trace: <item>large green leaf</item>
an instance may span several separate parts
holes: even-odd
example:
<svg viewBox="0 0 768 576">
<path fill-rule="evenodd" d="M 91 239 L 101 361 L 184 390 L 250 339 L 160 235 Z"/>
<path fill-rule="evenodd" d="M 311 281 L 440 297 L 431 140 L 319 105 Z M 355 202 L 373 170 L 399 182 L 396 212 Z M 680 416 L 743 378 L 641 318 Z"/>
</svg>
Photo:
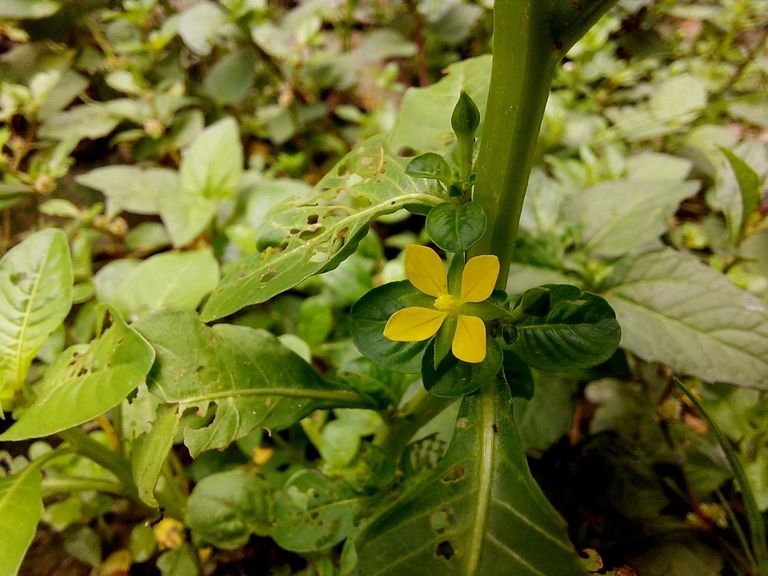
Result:
<svg viewBox="0 0 768 576">
<path fill-rule="evenodd" d="M 221 549 L 232 550 L 245 545 L 252 534 L 267 535 L 271 531 L 272 517 L 272 487 L 268 481 L 245 469 L 235 469 L 206 476 L 195 487 L 188 500 L 185 523 L 193 532 L 196 542 L 212 544 Z"/>
<path fill-rule="evenodd" d="M 391 145 L 393 150 L 409 148 L 419 152 L 432 152 L 445 153 L 455 142 L 455 136 L 451 127 L 451 114 L 462 90 L 466 92 L 476 104 L 482 118 L 484 114 L 490 76 L 492 56 L 487 55 L 462 61 L 449 66 L 445 77 L 435 84 L 426 88 L 411 88 L 406 93 L 392 134 Z"/>
<path fill-rule="evenodd" d="M 112 305 L 127 317 L 140 317 L 160 308 L 196 308 L 205 296 L 214 289 L 219 279 L 218 263 L 209 249 L 178 253 L 162 253 L 142 261 L 129 272 L 108 301 Z"/>
<path fill-rule="evenodd" d="M 464 398 L 453 439 L 447 452 L 435 471 L 422 478 L 395 503 L 386 508 L 349 543 L 345 552 L 346 573 L 368 576 L 409 574 L 414 575 L 455 575 L 506 574 L 544 576 L 567 576 L 583 574 L 578 558 L 566 535 L 565 524 L 548 502 L 530 474 L 524 452 L 512 416 L 510 396 L 505 383 L 489 384 L 479 393 Z M 350 567 L 356 557 L 357 565 Z"/>
<path fill-rule="evenodd" d="M 33 234 L 6 253 L 0 262 L 0 371 L 0 408 L 3 402 L 13 398 L 17 391 L 24 385 L 29 367 L 37 352 L 48 337 L 65 319 L 71 307 L 73 276 L 72 265 L 66 236 L 61 230 L 48 229 Z"/>
<path fill-rule="evenodd" d="M 741 385 L 768 388 L 768 308 L 764 301 L 733 285 L 726 277 L 701 263 L 693 256 L 669 249 L 624 259 L 609 277 L 604 295 L 614 309 L 623 329 L 622 345 L 645 360 L 663 362 L 679 372 L 689 374 L 708 381 L 718 381 Z"/>
<path fill-rule="evenodd" d="M 250 305 L 259 303 L 293 287 L 314 274 L 332 269 L 352 253 L 357 243 L 365 234 L 372 220 L 412 204 L 434 205 L 440 202 L 439 197 L 429 193 L 424 180 L 416 180 L 405 173 L 406 161 L 389 152 L 382 137 L 367 140 L 346 156 L 318 183 L 314 194 L 277 206 L 257 232 L 263 251 L 243 259 L 231 269 L 211 296 L 202 313 L 204 321 L 216 320 Z"/>
<path fill-rule="evenodd" d="M 588 189 L 578 196 L 575 205 L 577 221 L 584 225 L 582 240 L 592 254 L 604 256 L 617 256 L 658 243 L 658 238 L 669 228 L 669 219 L 681 201 L 695 194 L 699 187 L 697 182 L 616 180 L 601 183 Z"/>
<path fill-rule="evenodd" d="M 185 443 L 194 457 L 206 450 L 223 448 L 261 426 L 276 429 L 288 427 L 316 409 L 328 406 L 360 405 L 360 397 L 352 392 L 333 387 L 327 383 L 301 358 L 281 345 L 277 339 L 267 332 L 246 327 L 222 324 L 208 327 L 201 323 L 194 311 L 162 311 L 140 320 L 135 326 L 157 350 L 157 366 L 150 376 L 149 390 L 165 404 L 178 405 L 179 411 L 195 408 L 204 416 L 212 403 L 216 405 L 215 417 L 209 425 L 199 428 L 188 427 L 184 432 Z"/>
<path fill-rule="evenodd" d="M 42 494 L 42 476 L 37 466 L 31 465 L 14 475 L 0 478 L 0 532 L 2 536 L 0 540 L 0 576 L 13 576 L 17 573 L 27 549 L 31 543 L 35 533 L 36 527 L 43 513 Z"/>
<path fill-rule="evenodd" d="M 24 410 L 18 421 L 0 436 L 0 440 L 18 440 L 49 435 L 79 425 L 100 415 L 117 405 L 144 380 L 154 361 L 154 351 L 144 338 L 129 326 L 117 315 L 113 315 L 113 324 L 100 337 L 89 345 L 75 345 L 62 352 L 47 371 L 34 402 Z"/>
<path fill-rule="evenodd" d="M 570 285 L 545 285 L 526 292 L 521 298 L 521 307 L 525 307 L 526 301 L 535 298 L 537 303 L 525 311 L 522 320 L 516 324 L 517 338 L 511 347 L 515 353 L 532 367 L 553 372 L 560 372 L 593 366 L 608 359 L 615 351 L 619 344 L 621 332 L 614 313 L 609 304 L 602 298 Z"/>
</svg>

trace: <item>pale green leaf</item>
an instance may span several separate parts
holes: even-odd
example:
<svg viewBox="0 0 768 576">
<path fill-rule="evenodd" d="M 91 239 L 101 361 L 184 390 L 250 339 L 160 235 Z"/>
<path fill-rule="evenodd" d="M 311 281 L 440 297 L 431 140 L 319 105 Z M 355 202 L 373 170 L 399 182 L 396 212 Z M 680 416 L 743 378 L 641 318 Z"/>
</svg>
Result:
<svg viewBox="0 0 768 576">
<path fill-rule="evenodd" d="M 160 214 L 175 247 L 181 247 L 188 244 L 207 228 L 216 213 L 217 202 L 212 199 L 191 195 L 179 194 L 162 196 L 160 200 Z"/>
<path fill-rule="evenodd" d="M 54 0 L 0 0 L 0 17 L 12 19 L 36 19 L 48 17 L 56 13 L 61 7 L 61 3 Z"/>
<path fill-rule="evenodd" d="M 768 308 L 764 301 L 730 283 L 726 277 L 701 263 L 693 256 L 671 250 L 664 250 L 624 259 L 609 278 L 604 295 L 615 311 L 622 329 L 622 345 L 645 360 L 663 362 L 678 372 L 695 376 L 707 381 L 720 381 L 745 386 L 768 388 Z"/>
<path fill-rule="evenodd" d="M 477 106 L 482 119 L 484 114 L 491 68 L 491 55 L 486 55 L 453 64 L 448 67 L 446 77 L 435 84 L 426 88 L 411 88 L 406 92 L 390 143 L 392 149 L 397 151 L 403 148 L 409 148 L 419 152 L 430 152 L 445 153 L 455 142 L 455 136 L 451 127 L 451 114 L 462 90 L 470 96 Z"/>
<path fill-rule="evenodd" d="M 24 556 L 35 535 L 36 527 L 43 513 L 42 492 L 42 478 L 39 469 L 35 466 L 28 466 L 12 476 L 0 478 L 0 535 L 0 576 L 16 576 Z"/>
<path fill-rule="evenodd" d="M 184 152 L 180 168 L 180 194 L 199 197 L 223 199 L 232 197 L 236 193 L 243 170 L 243 155 L 237 122 L 232 117 L 227 117 L 206 128 Z"/>
<path fill-rule="evenodd" d="M 0 293 L 0 403 L 11 399 L 24 385 L 29 367 L 37 352 L 49 336 L 65 319 L 71 307 L 72 300 L 73 273 L 67 238 L 61 230 L 48 229 L 33 234 L 6 253 L 0 262 L 0 285 L 3 289 Z"/>
<path fill-rule="evenodd" d="M 348 573 L 364 576 L 393 575 L 462 575 L 497 574 L 501 565 L 507 574 L 541 576 L 567 576 L 583 574 L 578 557 L 567 537 L 565 524 L 546 499 L 530 474 L 522 444 L 513 420 L 508 389 L 503 382 L 496 386 L 488 386 L 479 393 L 464 398 L 450 447 L 436 470 L 420 480 L 396 501 L 382 510 L 347 546 L 345 561 L 357 556 L 357 566 Z"/>
<path fill-rule="evenodd" d="M 617 256 L 658 243 L 658 238 L 669 228 L 669 220 L 682 200 L 695 194 L 699 187 L 697 182 L 615 180 L 602 183 L 586 190 L 576 198 L 574 209 L 577 215 L 577 221 L 584 224 L 582 239 L 590 253 L 603 256 Z"/>
<path fill-rule="evenodd" d="M 369 223 L 376 218 L 412 204 L 433 205 L 439 203 L 440 198 L 427 192 L 425 182 L 405 175 L 406 160 L 389 153 L 381 136 L 366 141 L 346 156 L 318 183 L 314 194 L 284 204 L 272 211 L 270 216 L 257 232 L 263 252 L 244 258 L 232 268 L 213 293 L 202 312 L 203 320 L 210 321 L 224 317 L 249 305 L 263 302 L 297 285 L 310 276 L 333 268 L 351 254 L 359 241 L 367 232 Z"/>
<path fill-rule="evenodd" d="M 220 59 L 213 67 L 206 77 L 203 85 L 206 92 L 219 103 L 226 105 L 236 104 L 246 96 L 253 86 L 255 76 L 256 54 L 252 48 L 246 47 L 234 51 Z"/>
<path fill-rule="evenodd" d="M 126 317 L 140 317 L 160 308 L 186 308 L 195 309 L 206 295 L 214 289 L 219 279 L 218 263 L 209 249 L 177 253 L 167 252 L 150 257 L 131 269 L 114 293 L 107 301 Z"/>
<path fill-rule="evenodd" d="M 20 417 L 0 438 L 4 441 L 46 436 L 79 425 L 104 413 L 118 404 L 143 381 L 154 361 L 154 351 L 141 335 L 130 327 L 117 315 L 113 315 L 112 324 L 100 337 L 89 345 L 75 345 L 64 351 L 49 368 L 39 389 L 37 398 L 22 413 Z"/>
<path fill-rule="evenodd" d="M 114 216 L 124 210 L 138 214 L 157 214 L 159 210 L 161 197 L 165 195 L 173 195 L 178 187 L 178 177 L 175 171 L 165 168 L 141 168 L 137 166 L 121 165 L 116 165 L 97 168 L 75 178 L 79 184 L 95 189 L 104 194 L 107 200 L 107 216 Z"/>
<path fill-rule="evenodd" d="M 131 462 L 132 472 L 139 496 L 143 502 L 152 507 L 158 507 L 155 491 L 163 466 L 172 447 L 174 439 L 179 427 L 180 415 L 175 406 L 163 406 L 158 408 L 155 418 L 148 432 L 134 439 L 131 456 Z"/>
</svg>

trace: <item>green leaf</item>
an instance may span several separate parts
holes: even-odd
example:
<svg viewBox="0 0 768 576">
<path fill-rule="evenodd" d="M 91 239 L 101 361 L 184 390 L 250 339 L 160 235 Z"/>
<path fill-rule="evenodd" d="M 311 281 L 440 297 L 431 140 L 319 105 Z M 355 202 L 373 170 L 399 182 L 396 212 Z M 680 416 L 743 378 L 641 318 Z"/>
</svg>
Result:
<svg viewBox="0 0 768 576">
<path fill-rule="evenodd" d="M 692 375 L 710 382 L 723 382 L 768 389 L 768 309 L 764 301 L 730 283 L 725 276 L 700 263 L 696 257 L 669 249 L 623 259 L 608 279 L 604 295 L 615 311 L 622 328 L 622 346 L 647 361 L 665 363 L 679 373 Z"/>
<path fill-rule="evenodd" d="M 739 192 L 737 199 L 723 198 L 724 204 L 724 211 L 731 239 L 734 241 L 741 237 L 753 213 L 758 209 L 761 198 L 761 179 L 752 167 L 729 149 L 720 146 L 720 150 L 726 158 L 732 171 L 735 176 Z M 728 185 L 718 184 L 718 196 L 723 196 L 722 188 Z"/>
<path fill-rule="evenodd" d="M 73 139 L 77 141 L 84 139 L 96 139 L 106 136 L 112 132 L 119 122 L 119 117 L 110 110 L 107 106 L 96 103 L 79 105 L 58 113 L 46 120 L 39 131 L 39 137 L 60 140 Z"/>
<path fill-rule="evenodd" d="M 37 352 L 49 336 L 58 328 L 69 312 L 72 302 L 73 273 L 67 238 L 61 230 L 47 229 L 33 234 L 7 252 L 0 261 L 0 313 L 0 403 L 12 399 L 24 385 L 29 367 Z"/>
<path fill-rule="evenodd" d="M 190 195 L 179 194 L 175 196 L 167 195 L 160 197 L 160 213 L 162 220 L 175 247 L 182 247 L 188 244 L 207 228 L 216 213 L 217 202 L 212 199 Z"/>
<path fill-rule="evenodd" d="M 275 500 L 275 524 L 272 538 L 283 548 L 296 552 L 310 552 L 330 549 L 352 533 L 355 527 L 357 516 L 364 500 L 355 494 L 345 482 L 331 480 L 317 471 L 309 470 L 301 470 L 289 479 Z"/>
<path fill-rule="evenodd" d="M 0 540 L 0 576 L 14 576 L 18 571 L 26 552 L 32 541 L 36 531 L 36 527 L 43 513 L 42 490 L 42 476 L 37 466 L 29 465 L 18 473 L 0 479 L 0 533 L 4 534 Z"/>
<path fill-rule="evenodd" d="M 393 504 L 383 507 L 370 523 L 347 543 L 343 563 L 349 566 L 357 557 L 357 565 L 344 573 L 368 576 L 409 574 L 471 575 L 499 573 L 500 567 L 508 574 L 535 574 L 541 576 L 567 576 L 583 574 L 577 555 L 567 538 L 565 524 L 548 502 L 530 474 L 523 448 L 513 421 L 509 393 L 504 383 L 485 385 L 481 392 L 464 398 L 449 449 L 435 470 L 421 478 Z"/>
<path fill-rule="evenodd" d="M 237 439 L 243 438 L 259 426 L 275 429 L 287 428 L 318 408 L 332 406 L 365 405 L 360 396 L 352 392 L 333 387 L 327 383 L 304 361 L 279 343 L 275 337 L 265 331 L 239 326 L 218 324 L 210 328 L 201 323 L 194 311 L 162 311 L 141 319 L 135 326 L 157 350 L 157 364 L 150 376 L 149 390 L 165 404 L 178 406 L 179 413 L 195 408 L 203 417 L 212 403 L 216 405 L 214 420 L 200 428 L 188 427 L 184 432 L 185 443 L 194 457 L 206 450 L 224 448 Z"/>
<path fill-rule="evenodd" d="M 203 56 L 210 54 L 217 31 L 226 21 L 226 14 L 215 3 L 208 1 L 203 1 L 184 10 L 178 18 L 178 28 L 179 34 L 188 48 L 198 55 Z"/>
<path fill-rule="evenodd" d="M 155 417 L 148 432 L 135 438 L 132 445 L 131 460 L 132 473 L 140 499 L 151 507 L 158 507 L 158 502 L 155 496 L 155 491 L 163 467 L 173 445 L 174 439 L 177 433 L 181 416 L 176 406 L 159 406 L 157 410 Z"/>
<path fill-rule="evenodd" d="M 127 317 L 140 317 L 162 308 L 186 308 L 195 309 L 206 295 L 214 289 L 219 279 L 218 263 L 209 249 L 176 253 L 169 252 L 156 255 L 142 261 L 130 271 L 108 301 L 121 313 Z"/>
<path fill-rule="evenodd" d="M 478 106 L 481 118 L 484 116 L 491 66 L 491 56 L 487 55 L 462 61 L 448 66 L 446 77 L 435 84 L 426 88 L 410 88 L 406 93 L 392 135 L 390 143 L 393 150 L 407 148 L 419 151 L 430 151 L 442 154 L 447 152 L 456 141 L 451 125 L 451 115 L 462 90 L 466 92 Z"/>
<path fill-rule="evenodd" d="M 225 277 L 211 296 L 202 313 L 203 320 L 212 321 L 233 313 L 246 306 L 263 302 L 297 285 L 312 275 L 332 269 L 351 254 L 367 231 L 369 223 L 382 215 L 392 213 L 410 204 L 433 205 L 438 203 L 437 197 L 425 191 L 426 184 L 407 175 L 404 168 L 404 160 L 388 152 L 381 136 L 366 141 L 346 156 L 317 185 L 313 194 L 295 201 L 289 201 L 272 211 L 271 217 L 257 232 L 262 241 L 266 238 L 269 246 L 278 246 L 279 250 L 267 248 L 261 253 L 243 258 Z"/>
<path fill-rule="evenodd" d="M 187 502 L 187 511 L 184 523 L 192 530 L 196 542 L 200 544 L 211 544 L 221 549 L 233 550 L 246 544 L 252 534 L 264 536 L 270 534 L 272 521 L 272 488 L 269 482 L 244 469 L 236 469 L 206 476 L 195 487 Z"/>
<path fill-rule="evenodd" d="M 76 176 L 75 180 L 80 184 L 98 190 L 107 198 L 107 217 L 113 217 L 124 210 L 138 214 L 157 214 L 160 209 L 160 199 L 166 195 L 174 195 L 178 187 L 178 176 L 175 171 L 165 168 L 142 168 L 135 166 L 123 165 L 117 165 L 97 168 L 86 173 Z"/>
<path fill-rule="evenodd" d="M 421 297 L 421 293 L 407 280 L 385 284 L 370 291 L 354 304 L 350 313 L 350 329 L 354 344 L 363 355 L 382 366 L 395 371 L 407 373 L 417 373 L 421 371 L 422 357 L 428 345 L 428 341 L 410 343 L 391 341 L 383 335 L 384 328 L 389 318 L 397 311 L 405 307 L 404 300 Z"/>
<path fill-rule="evenodd" d="M 561 375 L 543 372 L 534 371 L 535 389 L 532 399 L 515 398 L 514 402 L 516 423 L 520 434 L 520 438 L 526 450 L 547 450 L 570 430 L 573 424 L 575 406 L 578 390 L 576 381 L 566 379 Z"/>
<path fill-rule="evenodd" d="M 447 186 L 453 181 L 454 177 L 450 167 L 444 158 L 440 155 L 433 152 L 427 152 L 412 159 L 407 166 L 406 171 L 407 174 L 416 178 L 437 179 Z"/>
<path fill-rule="evenodd" d="M 0 17 L 12 19 L 36 19 L 45 18 L 54 14 L 61 8 L 61 3 L 53 0 L 0 0 Z"/>
<path fill-rule="evenodd" d="M 206 92 L 219 103 L 223 105 L 230 105 L 237 104 L 246 96 L 253 86 L 255 76 L 256 54 L 252 48 L 246 47 L 230 53 L 218 60 L 206 77 L 203 85 Z"/>
<path fill-rule="evenodd" d="M 610 257 L 619 256 L 631 251 L 646 248 L 650 245 L 658 244 L 658 239 L 669 227 L 669 220 L 682 200 L 695 194 L 700 186 L 697 182 L 615 180 L 601 183 L 586 190 L 577 197 L 575 208 L 577 221 L 583 225 L 582 241 L 590 254 Z"/>
<path fill-rule="evenodd" d="M 495 378 L 501 368 L 503 356 L 498 344 L 495 339 L 489 338 L 487 342 L 487 354 L 485 360 L 479 363 L 468 363 L 460 361 L 449 353 L 435 367 L 435 344 L 428 346 L 423 356 L 421 373 L 424 387 L 434 395 L 444 397 L 459 397 L 473 392 Z"/>
<path fill-rule="evenodd" d="M 19 440 L 46 436 L 79 425 L 104 413 L 117 405 L 144 380 L 154 361 L 154 351 L 141 335 L 125 324 L 119 315 L 113 314 L 112 325 L 96 340 L 89 345 L 75 345 L 64 351 L 48 369 L 34 402 L 24 410 L 16 423 L 0 436 L 0 440 Z"/>
<path fill-rule="evenodd" d="M 602 298 L 569 285 L 546 285 L 528 291 L 521 298 L 521 303 L 525 301 L 527 294 L 544 290 L 548 293 L 548 306 L 531 308 L 515 326 L 517 330 L 517 338 L 511 346 L 512 350 L 531 367 L 554 372 L 560 372 L 593 366 L 608 359 L 616 351 L 622 334 L 610 305 Z"/>
<path fill-rule="evenodd" d="M 233 196 L 237 191 L 243 169 L 243 155 L 237 122 L 232 117 L 227 117 L 206 128 L 184 152 L 180 168 L 180 194 L 198 197 L 225 199 Z"/>
<path fill-rule="evenodd" d="M 453 202 L 446 202 L 433 208 L 429 213 L 426 220 L 426 229 L 432 241 L 443 250 L 455 253 L 465 252 L 479 240 L 485 232 L 487 223 L 487 217 L 481 205 L 475 201 L 460 205 Z"/>
<path fill-rule="evenodd" d="M 200 572 L 199 570 L 196 550 L 190 545 L 185 543 L 180 546 L 167 551 L 161 555 L 157 560 L 157 568 L 160 570 L 161 576 L 198 576 Z"/>
</svg>

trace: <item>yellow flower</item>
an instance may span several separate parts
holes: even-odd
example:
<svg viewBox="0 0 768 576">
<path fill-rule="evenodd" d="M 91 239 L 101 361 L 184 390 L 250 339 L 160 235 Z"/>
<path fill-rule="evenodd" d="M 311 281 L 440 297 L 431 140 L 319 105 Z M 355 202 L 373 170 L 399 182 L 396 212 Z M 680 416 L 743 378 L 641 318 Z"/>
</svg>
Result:
<svg viewBox="0 0 768 576">
<path fill-rule="evenodd" d="M 449 314 L 457 317 L 456 329 L 452 341 L 452 353 L 457 359 L 470 363 L 481 363 L 486 358 L 486 330 L 482 319 L 476 316 L 462 314 L 463 305 L 467 303 L 479 303 L 489 298 L 497 281 L 500 265 L 496 255 L 482 255 L 471 258 L 466 264 L 462 274 L 459 296 L 449 293 L 447 276 L 442 262 L 437 254 L 429 248 L 417 245 L 408 245 L 405 251 L 405 274 L 412 285 L 420 291 L 435 298 L 433 308 L 417 307 L 407 307 L 396 312 L 389 318 L 383 333 L 388 339 L 403 342 L 414 342 L 426 340 L 435 335 Z"/>
</svg>

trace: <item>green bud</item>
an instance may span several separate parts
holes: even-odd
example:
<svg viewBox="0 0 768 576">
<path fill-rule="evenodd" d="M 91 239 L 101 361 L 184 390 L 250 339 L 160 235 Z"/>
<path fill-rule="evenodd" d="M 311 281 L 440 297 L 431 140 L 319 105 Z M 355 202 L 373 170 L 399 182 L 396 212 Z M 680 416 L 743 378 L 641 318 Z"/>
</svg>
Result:
<svg viewBox="0 0 768 576">
<path fill-rule="evenodd" d="M 473 137 L 480 123 L 480 114 L 478 109 L 472 99 L 466 92 L 462 90 L 458 101 L 452 113 L 451 122 L 452 128 L 458 137 Z"/>
</svg>

